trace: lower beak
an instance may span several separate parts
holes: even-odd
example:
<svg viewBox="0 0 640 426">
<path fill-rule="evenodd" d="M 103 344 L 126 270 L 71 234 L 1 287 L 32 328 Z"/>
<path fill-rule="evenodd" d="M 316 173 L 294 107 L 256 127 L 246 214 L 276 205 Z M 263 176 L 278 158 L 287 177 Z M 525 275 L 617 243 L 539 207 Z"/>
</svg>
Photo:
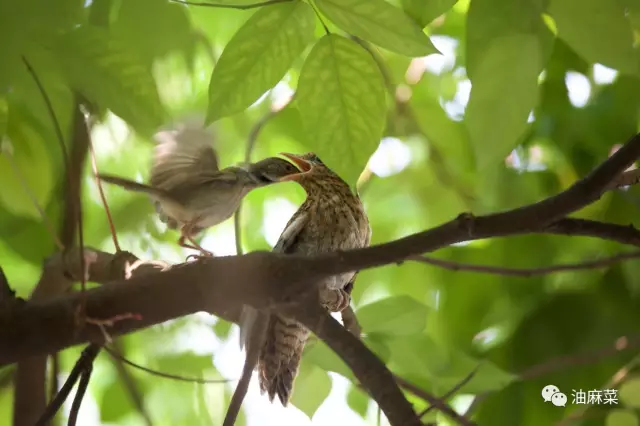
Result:
<svg viewBox="0 0 640 426">
<path fill-rule="evenodd" d="M 279 179 L 281 181 L 295 180 L 303 174 L 308 172 L 312 169 L 312 165 L 307 161 L 303 159 L 296 155 L 288 153 L 279 153 L 290 160 L 300 169 L 300 173 L 296 173 L 285 176 Z"/>
</svg>

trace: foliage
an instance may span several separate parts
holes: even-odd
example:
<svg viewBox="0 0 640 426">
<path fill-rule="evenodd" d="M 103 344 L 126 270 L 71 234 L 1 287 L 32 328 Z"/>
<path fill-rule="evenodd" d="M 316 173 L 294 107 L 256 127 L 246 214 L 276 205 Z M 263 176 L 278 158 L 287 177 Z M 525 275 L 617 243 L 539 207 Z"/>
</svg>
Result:
<svg viewBox="0 0 640 426">
<path fill-rule="evenodd" d="M 89 102 L 100 120 L 92 134 L 101 171 L 132 177 L 147 176 L 151 134 L 160 127 L 196 115 L 214 123 L 221 164 L 241 162 L 254 124 L 272 110 L 278 111 L 261 131 L 251 157 L 257 159 L 279 153 L 313 151 L 352 185 L 359 181 L 377 245 L 439 224 L 466 210 L 478 214 L 508 209 L 552 195 L 585 174 L 638 129 L 640 81 L 640 3 L 636 0 L 292 0 L 246 10 L 191 6 L 159 0 L 20 0 L 0 0 L 0 181 L 0 264 L 19 295 L 26 298 L 35 284 L 42 261 L 54 251 L 45 221 L 32 204 L 32 194 L 53 224 L 59 223 L 63 204 L 64 163 L 52 118 L 28 67 L 33 68 L 49 97 L 68 148 L 76 95 Z M 397 374 L 428 392 L 444 394 L 477 368 L 476 374 L 457 394 L 484 395 L 473 417 L 481 425 L 551 425 L 582 407 L 571 404 L 570 389 L 600 389 L 634 354 L 628 353 L 522 380 L 520 374 L 555 357 L 595 351 L 623 335 L 633 335 L 640 319 L 640 270 L 636 261 L 594 270 L 524 278 L 451 271 L 409 262 L 361 272 L 354 289 L 354 303 L 366 335 L 364 341 Z M 222 364 L 217 353 L 224 341 L 234 345 L 236 336 L 222 321 L 204 323 L 199 315 L 123 338 L 126 356 L 150 367 L 180 375 L 216 377 Z M 476 242 L 440 250 L 435 256 L 462 263 L 531 267 L 580 261 L 621 251 L 615 244 L 579 237 L 525 236 Z M 220 424 L 232 386 L 175 383 L 134 371 L 134 376 L 155 424 Z M 161 227 L 150 204 L 138 195 L 105 187 L 123 248 L 140 255 L 177 261 L 185 257 L 175 244 L 176 234 Z M 341 360 L 319 341 L 308 346 L 292 404 L 313 417 L 340 375 L 350 380 L 345 405 L 373 423 L 372 404 Z M 243 206 L 241 243 L 246 251 L 268 249 L 304 193 L 289 182 L 250 193 Z M 100 357 L 88 391 L 99 405 L 103 422 L 140 424 L 141 418 L 107 356 Z M 578 216 L 638 226 L 638 189 L 609 193 Z M 83 182 L 85 244 L 112 251 L 105 215 L 87 166 Z M 575 424 L 637 425 L 638 378 L 620 386 L 621 406 L 599 406 Z M 210 231 L 213 251 L 232 252 L 232 225 L 229 221 Z M 551 382 L 570 396 L 564 409 L 542 401 L 540 390 Z M 10 424 L 11 388 L 6 385 L 0 392 L 0 425 Z M 80 350 L 73 348 L 62 353 L 63 372 L 69 371 Z M 248 0 L 210 0 L 229 7 L 256 3 Z M 226 369 L 223 373 L 234 379 L 240 372 Z M 369 163 L 383 136 L 388 138 Z M 289 89 L 297 93 L 287 106 Z M 411 396 L 418 409 L 426 404 Z"/>
</svg>

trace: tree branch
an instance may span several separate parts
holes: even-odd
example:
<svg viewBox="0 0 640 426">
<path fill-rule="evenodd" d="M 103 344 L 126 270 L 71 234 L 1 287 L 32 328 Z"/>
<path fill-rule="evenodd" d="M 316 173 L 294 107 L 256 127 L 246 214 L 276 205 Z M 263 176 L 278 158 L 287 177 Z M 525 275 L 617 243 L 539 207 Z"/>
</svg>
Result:
<svg viewBox="0 0 640 426">
<path fill-rule="evenodd" d="M 633 251 L 635 252 L 622 253 L 596 260 L 580 262 L 581 263 L 553 265 L 545 267 L 531 268 L 515 268 L 468 264 L 462 263 L 426 256 L 410 256 L 408 260 L 435 266 L 454 271 L 464 271 L 502 275 L 506 276 L 529 277 L 569 271 L 583 270 L 604 268 L 623 261 L 636 259 L 640 258 L 640 251 Z"/>
</svg>

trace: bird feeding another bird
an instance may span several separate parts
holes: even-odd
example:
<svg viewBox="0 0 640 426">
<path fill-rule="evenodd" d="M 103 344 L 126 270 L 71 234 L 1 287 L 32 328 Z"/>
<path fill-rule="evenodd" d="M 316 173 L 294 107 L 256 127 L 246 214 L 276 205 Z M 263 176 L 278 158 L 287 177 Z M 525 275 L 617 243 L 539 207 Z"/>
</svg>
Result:
<svg viewBox="0 0 640 426">
<path fill-rule="evenodd" d="M 238 208 L 242 200 L 251 190 L 278 182 L 282 177 L 301 172 L 294 165 L 280 158 L 272 157 L 254 163 L 232 166 L 219 170 L 215 152 L 209 139 L 202 137 L 181 138 L 174 132 L 162 132 L 155 136 L 158 142 L 155 148 L 150 175 L 149 184 L 143 184 L 121 177 L 105 174 L 97 175 L 101 181 L 120 186 L 128 190 L 147 193 L 154 201 L 156 211 L 161 221 L 167 224 L 169 229 L 179 229 L 181 234 L 177 244 L 183 247 L 196 249 L 207 255 L 212 254 L 201 247 L 193 238 L 207 228 L 215 226 L 231 217 Z"/>
</svg>

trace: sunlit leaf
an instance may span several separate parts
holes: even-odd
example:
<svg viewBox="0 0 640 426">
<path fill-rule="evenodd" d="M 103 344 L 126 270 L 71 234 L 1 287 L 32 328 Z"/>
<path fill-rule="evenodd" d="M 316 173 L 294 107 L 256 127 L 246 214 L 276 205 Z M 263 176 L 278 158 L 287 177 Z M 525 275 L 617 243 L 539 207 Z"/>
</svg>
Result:
<svg viewBox="0 0 640 426">
<path fill-rule="evenodd" d="M 640 423 L 638 419 L 637 415 L 634 411 L 630 410 L 618 409 L 614 409 L 609 412 L 606 418 L 605 426 L 638 426 Z"/>
<path fill-rule="evenodd" d="M 340 28 L 349 33 L 395 52 L 412 57 L 424 56 L 438 52 L 429 39 L 422 31 L 419 26 L 408 17 L 400 10 L 383 0 L 315 0 L 317 8 Z"/>
<path fill-rule="evenodd" d="M 291 398 L 291 403 L 301 410 L 311 419 L 317 410 L 327 397 L 331 390 L 332 383 L 328 373 L 313 363 L 303 361 L 300 368 L 298 375 L 295 380 L 293 394 Z"/>
<path fill-rule="evenodd" d="M 458 0 L 401 0 L 401 3 L 406 13 L 411 17 L 422 27 L 424 27 L 432 21 L 448 11 L 456 4 Z"/>
<path fill-rule="evenodd" d="M 634 38 L 630 23 L 626 15 L 625 7 L 621 2 L 606 0 L 551 0 L 548 9 L 549 13 L 553 18 L 557 27 L 559 37 L 569 44 L 576 52 L 588 61 L 600 63 L 627 73 L 636 73 L 639 69 L 638 57 L 633 50 Z"/>
<path fill-rule="evenodd" d="M 484 60 L 477 68 L 472 79 L 472 88 L 465 118 L 466 124 L 476 156 L 477 164 L 480 169 L 501 161 L 513 149 L 528 126 L 527 121 L 530 112 L 536 105 L 538 97 L 538 77 L 541 61 L 539 41 L 533 35 L 512 35 L 494 41 L 485 53 Z"/>
<path fill-rule="evenodd" d="M 243 25 L 228 43 L 213 72 L 209 87 L 209 102 L 207 120 L 212 122 L 220 118 L 234 114 L 250 106 L 262 95 L 280 81 L 293 62 L 313 39 L 315 24 L 315 16 L 310 6 L 301 1 L 283 3 L 261 8 Z"/>
<path fill-rule="evenodd" d="M 355 385 L 350 385 L 349 389 L 347 393 L 347 403 L 350 408 L 364 418 L 366 415 L 368 408 L 370 399 L 367 394 Z"/>
<path fill-rule="evenodd" d="M 91 101 L 109 109 L 142 132 L 153 132 L 164 122 L 165 113 L 153 78 L 149 71 L 125 41 L 116 37 L 104 30 L 85 26 L 76 29 L 60 37 L 55 44 L 62 68 L 65 72 L 70 86 L 79 91 Z"/>
<path fill-rule="evenodd" d="M 350 184 L 354 184 L 369 158 L 379 144 L 385 120 L 385 92 L 381 72 L 371 55 L 357 43 L 337 35 L 327 35 L 318 42 L 309 54 L 301 72 L 296 99 L 296 103 L 308 136 L 307 144 L 331 168 Z"/>
<path fill-rule="evenodd" d="M 355 377 L 349 368 L 341 358 L 322 341 L 318 341 L 313 344 L 313 346 L 306 350 L 304 356 L 324 370 L 338 373 L 350 379 Z"/>
<path fill-rule="evenodd" d="M 364 333 L 386 333 L 395 335 L 414 334 L 423 331 L 426 324 L 426 320 L 428 312 L 428 308 L 411 297 L 405 296 L 397 296 L 383 299 L 379 301 L 363 306 L 357 310 L 357 316 Z"/>
<path fill-rule="evenodd" d="M 634 379 L 628 380 L 621 385 L 619 391 L 619 395 L 620 401 L 624 403 L 627 406 L 636 408 L 640 408 L 640 378 L 632 378 Z"/>
</svg>

